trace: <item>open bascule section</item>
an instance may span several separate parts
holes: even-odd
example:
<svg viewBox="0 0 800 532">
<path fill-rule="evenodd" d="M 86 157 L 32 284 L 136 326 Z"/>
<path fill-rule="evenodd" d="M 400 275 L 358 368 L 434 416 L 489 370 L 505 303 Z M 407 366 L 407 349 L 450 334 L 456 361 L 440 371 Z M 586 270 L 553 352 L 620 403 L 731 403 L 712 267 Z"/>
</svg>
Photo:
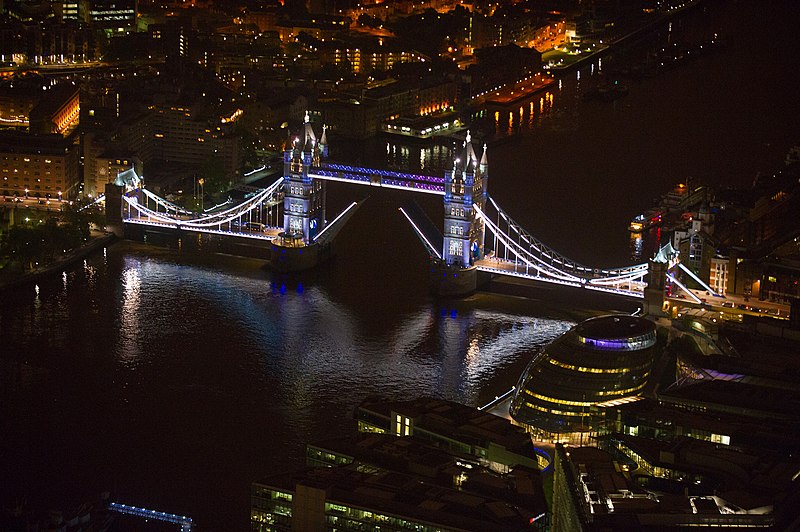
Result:
<svg viewBox="0 0 800 532">
<path fill-rule="evenodd" d="M 271 267 L 283 271 L 297 271 L 314 267 L 330 255 L 333 239 L 362 203 L 355 201 L 330 220 L 326 217 L 326 183 L 334 181 L 443 196 L 443 224 L 437 227 L 415 203 L 399 209 L 431 257 L 431 290 L 438 295 L 465 295 L 477 289 L 479 272 L 494 275 L 510 276 L 641 298 L 648 284 L 645 279 L 650 270 L 648 263 L 616 268 L 597 268 L 577 263 L 541 242 L 516 222 L 488 193 L 489 169 L 486 145 L 477 152 L 468 131 L 461 148 L 442 177 L 362 167 L 328 161 L 328 145 L 325 127 L 318 138 L 307 116 L 302 128 L 285 149 L 283 159 L 283 176 L 266 188 L 250 190 L 238 204 L 230 201 L 199 213 L 190 212 L 140 186 L 123 191 L 121 205 L 123 222 L 171 229 L 262 241 L 270 247 Z M 665 286 L 661 280 L 653 286 Z"/>
</svg>

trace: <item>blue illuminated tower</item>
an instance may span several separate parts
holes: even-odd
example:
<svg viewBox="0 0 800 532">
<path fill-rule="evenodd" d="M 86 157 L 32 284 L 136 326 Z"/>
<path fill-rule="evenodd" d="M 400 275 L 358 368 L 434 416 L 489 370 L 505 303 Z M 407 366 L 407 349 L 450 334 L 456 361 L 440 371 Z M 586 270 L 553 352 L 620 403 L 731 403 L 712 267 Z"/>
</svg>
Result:
<svg viewBox="0 0 800 532">
<path fill-rule="evenodd" d="M 308 113 L 306 113 L 302 132 L 284 152 L 284 231 L 281 237 L 284 245 L 301 246 L 309 245 L 317 234 L 325 227 L 325 181 L 312 179 L 308 174 L 308 170 L 312 165 L 319 166 L 321 157 L 327 157 L 327 142 L 324 130 L 321 139 L 318 141 L 310 123 Z"/>
<path fill-rule="evenodd" d="M 444 223 L 443 248 L 442 257 L 445 265 L 466 268 L 471 267 L 475 260 L 483 259 L 485 227 L 473 205 L 484 211 L 487 198 L 488 168 L 486 145 L 479 163 L 468 131 L 462 153 L 454 159 L 453 168 L 445 172 Z"/>
</svg>

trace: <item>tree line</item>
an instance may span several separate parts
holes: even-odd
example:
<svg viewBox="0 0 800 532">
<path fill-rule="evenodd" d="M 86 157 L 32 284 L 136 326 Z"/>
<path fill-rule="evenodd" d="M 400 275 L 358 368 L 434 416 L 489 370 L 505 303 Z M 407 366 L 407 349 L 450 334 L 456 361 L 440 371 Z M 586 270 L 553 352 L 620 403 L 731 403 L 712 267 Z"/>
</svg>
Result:
<svg viewBox="0 0 800 532">
<path fill-rule="evenodd" d="M 77 203 L 73 205 L 66 205 L 65 210 L 54 216 L 49 212 L 47 217 L 41 219 L 37 216 L 25 218 L 24 222 L 15 224 L 4 231 L 0 240 L 0 256 L 4 258 L 5 267 L 25 272 L 34 268 L 37 264 L 44 265 L 51 263 L 70 251 L 81 246 L 89 238 L 91 225 L 104 226 L 104 218 L 101 210 L 97 206 L 85 207 Z M 37 214 L 44 214 L 34 211 Z"/>
</svg>

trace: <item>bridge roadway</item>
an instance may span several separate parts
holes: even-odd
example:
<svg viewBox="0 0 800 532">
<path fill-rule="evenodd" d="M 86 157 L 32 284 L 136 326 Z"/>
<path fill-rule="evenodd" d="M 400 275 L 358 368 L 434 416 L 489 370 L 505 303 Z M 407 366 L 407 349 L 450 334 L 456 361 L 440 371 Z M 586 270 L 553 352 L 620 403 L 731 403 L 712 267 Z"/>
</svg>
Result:
<svg viewBox="0 0 800 532">
<path fill-rule="evenodd" d="M 479 271 L 490 273 L 510 276 L 576 287 L 580 287 L 598 291 L 639 298 L 643 298 L 643 292 L 641 289 L 635 290 L 630 286 L 626 289 L 607 286 L 593 285 L 586 283 L 568 281 L 540 275 L 538 271 L 534 269 L 528 268 L 523 264 L 509 260 L 488 256 L 483 259 L 475 261 L 474 264 Z"/>
<path fill-rule="evenodd" d="M 445 194 L 443 177 L 432 176 L 376 169 L 333 163 L 324 163 L 320 166 L 309 168 L 308 176 L 314 179 L 345 182 L 363 185 L 375 186 L 440 195 Z"/>
<path fill-rule="evenodd" d="M 235 223 L 231 224 L 224 222 L 219 229 L 197 227 L 181 225 L 179 219 L 172 223 L 154 219 L 140 214 L 138 215 L 125 218 L 125 222 L 135 224 L 158 227 L 177 229 L 201 233 L 240 237 L 270 241 L 276 238 L 284 229 L 280 228 L 264 226 L 261 230 L 248 227 L 246 225 L 242 227 L 237 227 Z M 228 230 L 222 229 L 226 225 L 230 226 Z"/>
<path fill-rule="evenodd" d="M 170 202 L 157 196 L 145 189 L 141 189 L 145 202 L 153 201 L 156 205 L 156 210 L 151 209 L 146 204 L 139 203 L 139 197 L 130 193 L 123 195 L 123 209 L 127 209 L 127 215 L 123 214 L 123 219 L 125 223 L 186 230 L 195 232 L 267 240 L 274 240 L 282 229 L 261 224 L 260 213 L 254 223 L 252 216 L 256 208 L 269 208 L 280 203 L 279 197 L 284 178 L 279 178 L 270 186 L 257 192 L 240 204 L 229 207 L 227 203 L 218 206 L 220 210 L 214 210 L 201 214 L 189 212 Z M 158 207 L 163 207 L 166 212 L 159 212 Z"/>
<path fill-rule="evenodd" d="M 691 309 L 702 310 L 708 312 L 719 313 L 724 320 L 741 321 L 744 315 L 759 317 L 770 317 L 788 321 L 790 313 L 790 306 L 786 304 L 749 298 L 741 295 L 727 294 L 723 298 L 712 297 L 706 292 L 701 290 L 689 289 L 701 302 L 697 303 L 687 298 L 683 293 L 666 298 L 670 303 L 684 313 Z"/>
</svg>

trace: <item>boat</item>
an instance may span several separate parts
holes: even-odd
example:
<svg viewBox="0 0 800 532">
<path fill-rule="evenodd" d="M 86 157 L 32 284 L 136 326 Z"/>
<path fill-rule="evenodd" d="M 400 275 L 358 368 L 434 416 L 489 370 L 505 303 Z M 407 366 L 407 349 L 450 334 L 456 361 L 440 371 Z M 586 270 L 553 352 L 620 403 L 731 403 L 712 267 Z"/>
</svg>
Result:
<svg viewBox="0 0 800 532">
<path fill-rule="evenodd" d="M 638 215 L 632 219 L 629 225 L 629 229 L 631 232 L 638 233 L 643 232 L 644 230 L 645 219 L 643 215 Z"/>
<path fill-rule="evenodd" d="M 629 225 L 629 229 L 631 232 L 638 233 L 643 232 L 655 226 L 661 225 L 663 216 L 663 213 L 660 209 L 654 208 L 649 210 L 642 214 L 638 215 L 632 219 Z"/>
</svg>

